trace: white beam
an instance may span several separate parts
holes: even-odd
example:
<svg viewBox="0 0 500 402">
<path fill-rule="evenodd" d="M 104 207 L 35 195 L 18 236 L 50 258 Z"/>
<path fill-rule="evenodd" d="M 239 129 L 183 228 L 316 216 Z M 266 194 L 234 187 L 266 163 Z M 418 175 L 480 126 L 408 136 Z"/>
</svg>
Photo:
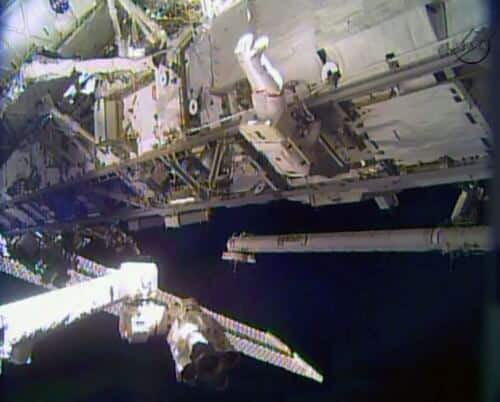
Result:
<svg viewBox="0 0 500 402">
<path fill-rule="evenodd" d="M 110 271 L 108 275 L 61 289 L 53 290 L 49 292 L 5 305 L 0 307 L 0 329 L 3 335 L 3 341 L 0 345 L 0 359 L 7 359 L 11 357 L 12 349 L 16 344 L 33 338 L 38 335 L 42 335 L 53 329 L 62 325 L 67 325 L 97 311 L 126 299 L 139 298 L 143 299 L 151 296 L 157 289 L 157 269 L 155 264 L 147 263 L 124 263 L 119 270 Z"/>
<path fill-rule="evenodd" d="M 492 249 L 489 234 L 489 228 L 485 226 L 476 226 L 474 227 L 461 227 L 417 229 L 389 230 L 314 234 L 296 234 L 261 236 L 253 236 L 245 235 L 232 237 L 227 243 L 227 252 L 222 258 L 227 259 L 234 259 L 242 254 L 269 253 L 346 252 L 420 252 L 439 251 L 446 253 L 457 251 L 472 252 L 483 252 Z"/>
</svg>

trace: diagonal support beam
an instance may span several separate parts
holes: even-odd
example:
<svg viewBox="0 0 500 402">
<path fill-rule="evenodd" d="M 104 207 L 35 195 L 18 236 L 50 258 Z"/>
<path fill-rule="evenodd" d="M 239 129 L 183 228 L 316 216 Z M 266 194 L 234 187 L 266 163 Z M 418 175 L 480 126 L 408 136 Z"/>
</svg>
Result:
<svg viewBox="0 0 500 402">
<path fill-rule="evenodd" d="M 208 193 L 206 189 L 202 188 L 199 182 L 190 175 L 179 163 L 175 156 L 171 157 L 165 156 L 161 156 L 160 160 L 180 178 L 200 199 L 204 200 L 208 199 Z"/>
<path fill-rule="evenodd" d="M 146 207 L 138 202 L 133 200 L 131 197 L 119 192 L 111 191 L 99 188 L 95 188 L 89 187 L 89 191 L 97 195 L 102 197 L 111 199 L 120 202 L 122 202 L 130 206 L 143 209 Z"/>
<path fill-rule="evenodd" d="M 226 151 L 226 144 L 220 142 L 216 144 L 214 155 L 210 169 L 210 172 L 208 181 L 210 189 L 214 189 L 216 183 L 215 182 L 219 174 L 223 159 L 224 154 Z"/>
<path fill-rule="evenodd" d="M 164 30 L 154 21 L 147 16 L 141 8 L 136 5 L 133 1 L 129 0 L 117 0 L 123 8 L 133 20 L 137 23 L 149 42 L 153 44 L 159 43 L 161 48 L 166 42 L 166 34 Z"/>
</svg>

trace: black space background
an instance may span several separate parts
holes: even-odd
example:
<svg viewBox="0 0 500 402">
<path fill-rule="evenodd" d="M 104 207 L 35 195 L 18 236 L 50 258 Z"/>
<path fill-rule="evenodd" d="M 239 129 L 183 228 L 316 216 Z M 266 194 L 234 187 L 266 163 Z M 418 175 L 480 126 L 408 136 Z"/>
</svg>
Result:
<svg viewBox="0 0 500 402">
<path fill-rule="evenodd" d="M 359 230 L 374 228 L 419 227 L 445 223 L 459 192 L 458 187 L 439 187 L 405 192 L 401 196 L 401 207 L 389 215 L 380 212 L 374 202 L 315 209 L 287 202 L 236 209 L 218 209 L 209 224 L 194 226 L 175 231 L 152 230 L 142 233 L 139 240 L 143 247 L 160 264 L 160 287 L 183 296 L 191 296 L 212 309 L 277 334 L 325 374 L 325 383 L 320 385 L 246 358 L 232 375 L 230 389 L 223 393 L 176 384 L 173 365 L 165 341 L 158 339 L 144 345 L 129 345 L 119 339 L 116 319 L 103 313 L 51 335 L 35 346 L 32 366 L 7 366 L 0 378 L 0 400 L 33 402 L 112 401 L 384 401 L 474 401 L 478 396 L 482 294 L 482 272 L 485 265 L 485 257 L 460 257 L 455 259 L 437 254 L 296 255 L 259 255 L 256 265 L 234 267 L 219 259 L 227 238 L 233 233 L 245 231 L 260 234 L 281 232 Z M 2 275 L 0 279 L 0 302 L 4 303 L 37 292 L 32 286 Z"/>
</svg>

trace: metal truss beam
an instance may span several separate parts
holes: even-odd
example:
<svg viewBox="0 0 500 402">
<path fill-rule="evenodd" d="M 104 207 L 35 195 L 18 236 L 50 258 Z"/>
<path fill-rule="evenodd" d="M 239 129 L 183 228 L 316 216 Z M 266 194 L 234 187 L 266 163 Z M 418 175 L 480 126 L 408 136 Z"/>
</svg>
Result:
<svg viewBox="0 0 500 402">
<path fill-rule="evenodd" d="M 306 102 L 309 107 L 314 107 L 329 102 L 339 102 L 346 101 L 378 91 L 393 87 L 402 82 L 447 69 L 457 67 L 463 64 L 456 55 L 452 54 L 447 56 L 434 56 L 420 62 L 401 67 L 399 69 L 379 74 L 375 76 L 349 84 L 334 90 L 312 97 Z"/>
<path fill-rule="evenodd" d="M 208 197 L 207 190 L 203 189 L 199 182 L 190 175 L 179 163 L 176 158 L 170 158 L 167 156 L 163 156 L 158 158 L 181 179 L 196 195 L 200 199 L 206 200 Z"/>
<path fill-rule="evenodd" d="M 209 178 L 208 181 L 208 185 L 211 190 L 215 188 L 216 180 L 219 175 L 223 159 L 224 154 L 226 151 L 226 144 L 218 142 L 215 147 L 214 156 L 210 168 Z"/>
<path fill-rule="evenodd" d="M 102 182 L 113 176 L 120 170 L 124 168 L 157 159 L 163 156 L 172 155 L 198 147 L 203 146 L 215 141 L 233 141 L 239 134 L 239 120 L 205 133 L 200 133 L 172 143 L 160 149 L 147 152 L 137 158 L 122 161 L 88 173 L 84 176 L 45 188 L 28 195 L 15 198 L 0 204 L 0 209 L 12 207 L 17 204 L 32 201 L 59 190 L 63 190 L 71 187 L 94 181 L 97 182 Z"/>
<path fill-rule="evenodd" d="M 130 206 L 139 208 L 143 209 L 145 205 L 139 204 L 141 203 L 135 201 L 130 197 L 123 193 L 97 188 L 89 187 L 88 191 L 92 193 L 102 197 L 111 199 L 120 202 L 122 202 Z"/>
<path fill-rule="evenodd" d="M 380 74 L 372 78 L 353 83 L 329 92 L 311 98 L 306 102 L 310 108 L 329 102 L 338 102 L 348 100 L 371 93 L 378 90 L 392 87 L 403 81 L 449 68 L 457 67 L 462 64 L 454 54 L 446 56 L 435 56 L 420 62 L 401 67 L 399 70 Z M 148 152 L 136 158 L 120 162 L 89 173 L 78 179 L 52 186 L 48 189 L 42 189 L 34 194 L 17 198 L 0 205 L 0 209 L 13 206 L 19 202 L 26 202 L 53 191 L 108 176 L 118 169 L 155 159 L 161 156 L 169 155 L 184 151 L 216 141 L 232 139 L 239 135 L 238 127 L 241 119 L 237 119 L 224 126 L 214 129 L 206 133 L 194 135 L 183 140 L 168 145 L 160 149 Z"/>
<path fill-rule="evenodd" d="M 184 212 L 223 207 L 238 207 L 251 204 L 260 204 L 287 199 L 291 200 L 329 194 L 339 195 L 357 192 L 367 195 L 388 191 L 399 192 L 407 189 L 449 184 L 462 182 L 486 180 L 492 176 L 488 160 L 482 160 L 472 164 L 438 169 L 431 171 L 409 173 L 398 176 L 388 176 L 370 179 L 353 181 L 341 181 L 329 182 L 282 191 L 270 191 L 259 194 L 219 196 L 213 197 L 207 201 L 203 201 L 169 206 L 165 208 L 155 208 L 139 211 L 128 210 L 104 216 L 93 217 L 69 222 L 59 222 L 40 226 L 15 229 L 8 233 L 14 234 L 32 230 L 58 230 L 74 227 L 75 224 L 88 225 L 154 216 L 166 216 Z M 347 202 L 341 199 L 338 203 Z"/>
</svg>

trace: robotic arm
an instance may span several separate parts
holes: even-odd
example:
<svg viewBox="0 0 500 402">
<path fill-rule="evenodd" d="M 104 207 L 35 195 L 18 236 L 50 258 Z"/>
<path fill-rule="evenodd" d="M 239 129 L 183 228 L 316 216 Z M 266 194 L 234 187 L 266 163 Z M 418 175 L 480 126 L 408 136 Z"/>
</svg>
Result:
<svg viewBox="0 0 500 402">
<path fill-rule="evenodd" d="M 220 324 L 203 312 L 199 305 L 193 300 L 180 300 L 166 302 L 158 290 L 157 269 L 156 265 L 151 263 L 123 263 L 119 270 L 106 268 L 104 275 L 94 279 L 84 278 L 75 271 L 70 271 L 72 285 L 0 307 L 0 360 L 7 360 L 14 364 L 29 364 L 32 344 L 55 328 L 67 325 L 95 312 L 116 310 L 119 320 L 120 335 L 131 343 L 146 342 L 151 335 L 158 334 L 165 335 L 176 364 L 176 372 L 178 380 L 193 385 L 204 383 L 223 390 L 228 384 L 227 372 L 236 366 L 240 354 L 231 346 Z"/>
<path fill-rule="evenodd" d="M 103 266 L 80 256 L 76 257 L 74 269 L 68 270 L 69 280 L 65 289 L 57 289 L 51 284 L 43 281 L 41 275 L 34 273 L 18 262 L 0 254 L 0 271 L 25 281 L 50 289 L 47 293 L 0 307 L 0 358 L 16 364 L 25 364 L 30 362 L 31 345 L 40 337 L 57 327 L 69 324 L 97 311 L 105 311 L 118 317 L 121 337 L 132 343 L 145 341 L 152 335 L 165 336 L 175 362 L 177 380 L 193 385 L 203 384 L 223 390 L 228 384 L 228 372 L 235 367 L 241 354 L 282 368 L 298 375 L 322 382 L 323 377 L 279 339 L 270 333 L 261 331 L 205 308 L 192 299 L 183 299 L 157 288 L 157 267 L 150 263 L 124 263 L 119 270 Z"/>
<path fill-rule="evenodd" d="M 138 300 L 148 300 L 157 289 L 157 268 L 155 264 L 149 263 L 124 263 L 119 270 L 112 270 L 105 276 L 39 295 L 5 305 L 0 307 L 0 359 L 9 360 L 16 364 L 25 364 L 30 362 L 31 344 L 38 338 L 46 334 L 57 327 L 68 325 L 88 315 L 120 302 Z"/>
</svg>

